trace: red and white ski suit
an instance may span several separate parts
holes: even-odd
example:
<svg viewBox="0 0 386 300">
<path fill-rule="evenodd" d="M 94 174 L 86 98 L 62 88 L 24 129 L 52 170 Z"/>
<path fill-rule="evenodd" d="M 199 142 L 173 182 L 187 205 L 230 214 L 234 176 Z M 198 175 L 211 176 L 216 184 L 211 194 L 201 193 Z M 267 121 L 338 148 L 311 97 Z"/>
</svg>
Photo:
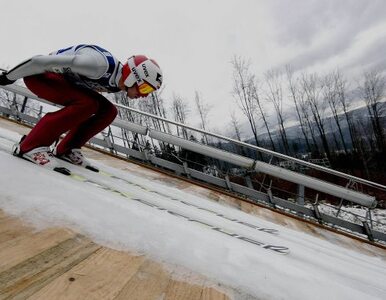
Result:
<svg viewBox="0 0 386 300">
<path fill-rule="evenodd" d="M 56 151 L 57 155 L 62 155 L 75 148 L 81 148 L 88 140 L 108 126 L 115 118 L 117 114 L 117 108 L 99 92 L 119 92 L 118 83 L 121 76 L 122 64 L 107 51 L 97 46 L 91 45 L 79 45 L 59 50 L 50 55 L 36 56 L 20 64 L 7 73 L 7 77 L 12 80 L 23 78 L 26 85 L 31 91 L 39 97 L 60 105 L 65 106 L 58 111 L 47 113 L 35 126 L 19 146 L 22 154 L 38 147 L 50 146 L 63 134 L 67 132 L 64 138 L 57 146 Z"/>
</svg>

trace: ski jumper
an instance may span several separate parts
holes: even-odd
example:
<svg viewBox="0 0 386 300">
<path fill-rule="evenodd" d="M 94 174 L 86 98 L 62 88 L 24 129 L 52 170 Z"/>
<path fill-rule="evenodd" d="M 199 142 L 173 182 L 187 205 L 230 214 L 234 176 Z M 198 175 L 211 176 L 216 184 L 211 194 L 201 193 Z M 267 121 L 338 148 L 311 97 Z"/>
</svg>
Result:
<svg viewBox="0 0 386 300">
<path fill-rule="evenodd" d="M 59 50 L 49 55 L 33 57 L 10 70 L 7 77 L 12 80 L 23 78 L 26 85 L 34 94 L 51 102 L 64 106 L 58 111 L 47 113 L 35 126 L 19 146 L 22 154 L 38 147 L 51 146 L 62 134 L 67 133 L 63 140 L 57 145 L 56 152 L 59 156 L 66 153 L 72 149 L 81 148 L 88 140 L 108 126 L 115 118 L 117 114 L 117 108 L 99 92 L 105 92 L 112 93 L 120 91 L 118 84 L 121 76 L 122 64 L 106 50 L 94 45 L 79 45 Z"/>
</svg>

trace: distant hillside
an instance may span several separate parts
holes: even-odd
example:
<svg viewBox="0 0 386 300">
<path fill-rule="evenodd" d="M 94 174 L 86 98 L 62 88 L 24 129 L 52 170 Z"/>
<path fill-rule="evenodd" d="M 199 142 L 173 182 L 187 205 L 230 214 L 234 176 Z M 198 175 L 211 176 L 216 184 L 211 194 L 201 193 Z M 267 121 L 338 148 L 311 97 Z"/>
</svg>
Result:
<svg viewBox="0 0 386 300">
<path fill-rule="evenodd" d="M 371 123 L 367 107 L 364 106 L 354 109 L 349 112 L 352 116 L 356 126 L 358 126 L 361 135 L 372 134 Z M 292 148 L 295 148 L 295 153 L 306 153 L 306 144 L 300 125 L 294 125 L 292 126 L 286 127 L 286 133 Z M 340 139 L 337 125 L 333 117 L 329 117 L 325 119 L 325 130 L 330 144 L 336 149 L 334 138 L 334 134 L 336 138 L 340 143 Z M 340 124 L 345 141 L 348 148 L 351 149 L 352 147 L 348 125 L 346 121 L 345 117 L 342 113 L 339 117 L 340 119 Z M 261 147 L 271 148 L 269 137 L 265 129 L 262 128 L 258 137 Z M 243 140 L 244 142 L 255 145 L 255 141 L 250 132 L 251 132 L 250 128 L 247 122 L 240 124 L 240 130 L 243 132 L 249 132 L 249 138 Z M 278 131 L 272 130 L 271 134 L 276 146 L 282 142 Z M 228 150 L 233 151 L 235 150 L 233 145 L 228 143 L 221 143 L 221 148 Z M 276 124 L 275 115 L 270 115 L 270 124 Z M 384 113 L 382 121 L 386 132 L 386 113 Z M 319 143 L 319 134 L 315 124 L 314 125 L 314 131 Z M 386 102 L 384 102 L 381 109 L 386 112 Z M 220 145 L 215 145 L 213 146 L 217 147 Z"/>
<path fill-rule="evenodd" d="M 362 135 L 366 133 L 366 128 L 371 128 L 371 123 L 367 107 L 364 106 L 350 111 L 349 113 L 351 114 L 355 123 L 360 128 L 360 132 Z M 297 146 L 298 152 L 306 152 L 305 141 L 300 125 L 295 125 L 286 128 L 286 133 L 288 138 L 291 145 L 296 144 Z M 328 139 L 330 143 L 334 144 L 334 134 L 340 140 L 338 129 L 335 121 L 333 117 L 329 117 L 325 119 L 325 129 Z M 345 117 L 342 113 L 339 117 L 341 129 L 347 146 L 350 148 L 352 147 L 350 135 L 348 125 L 346 121 Z M 269 140 L 269 135 L 265 132 L 258 135 L 259 141 L 266 145 L 270 145 Z M 280 142 L 280 136 L 278 131 L 272 131 L 271 134 L 275 143 Z M 248 143 L 255 144 L 254 137 L 244 140 Z M 386 113 L 383 117 L 383 126 L 386 131 Z M 317 138 L 320 136 L 315 124 L 314 125 L 314 131 Z M 386 111 L 386 104 L 384 101 L 382 108 L 383 111 Z"/>
</svg>

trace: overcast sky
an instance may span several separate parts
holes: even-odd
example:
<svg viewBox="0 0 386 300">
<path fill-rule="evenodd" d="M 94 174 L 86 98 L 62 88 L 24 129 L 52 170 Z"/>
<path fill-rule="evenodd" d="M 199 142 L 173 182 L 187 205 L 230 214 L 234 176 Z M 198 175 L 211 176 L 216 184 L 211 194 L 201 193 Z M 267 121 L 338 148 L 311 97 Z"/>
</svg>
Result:
<svg viewBox="0 0 386 300">
<path fill-rule="evenodd" d="M 90 43 L 99 45 L 107 49 L 123 62 L 132 54 L 145 54 L 156 59 L 164 71 L 165 97 L 170 99 L 174 92 L 190 102 L 192 119 L 194 114 L 194 91 L 200 91 L 205 101 L 213 107 L 210 114 L 212 127 L 223 128 L 231 110 L 238 110 L 231 93 L 232 87 L 232 68 L 230 62 L 233 55 L 239 55 L 251 60 L 254 73 L 260 76 L 269 69 L 291 64 L 297 70 L 324 72 L 340 67 L 346 75 L 353 76 L 367 68 L 376 66 L 386 70 L 386 0 L 184 0 L 148 0 L 144 1 L 122 0 L 101 1 L 97 0 L 76 0 L 56 1 L 48 0 L 18 1 L 0 0 L 2 14 L 0 18 L 1 46 L 0 67 L 11 67 L 22 60 L 37 54 L 45 54 L 57 49 L 80 43 Z"/>
</svg>

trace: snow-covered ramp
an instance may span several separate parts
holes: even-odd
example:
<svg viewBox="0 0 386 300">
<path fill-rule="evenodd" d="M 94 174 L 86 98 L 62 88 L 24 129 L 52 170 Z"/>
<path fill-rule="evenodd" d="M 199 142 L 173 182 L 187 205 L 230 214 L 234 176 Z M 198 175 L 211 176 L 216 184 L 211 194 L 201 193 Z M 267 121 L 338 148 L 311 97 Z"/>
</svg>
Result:
<svg viewBox="0 0 386 300">
<path fill-rule="evenodd" d="M 68 228 L 106 247 L 138 254 L 162 263 L 183 279 L 184 272 L 178 271 L 180 267 L 202 275 L 216 283 L 230 287 L 233 292 L 228 296 L 237 298 L 278 299 L 384 299 L 386 292 L 386 252 L 382 249 L 310 226 L 263 208 L 249 208 L 257 214 L 249 214 L 232 206 L 248 206 L 237 200 L 158 173 L 91 151 L 87 153 L 102 172 L 96 173 L 70 165 L 74 175 L 70 177 L 40 168 L 9 154 L 13 142 L 21 137 L 16 131 L 2 128 L 0 132 L 0 207 L 6 214 L 20 217 L 39 229 L 55 227 Z"/>
</svg>

